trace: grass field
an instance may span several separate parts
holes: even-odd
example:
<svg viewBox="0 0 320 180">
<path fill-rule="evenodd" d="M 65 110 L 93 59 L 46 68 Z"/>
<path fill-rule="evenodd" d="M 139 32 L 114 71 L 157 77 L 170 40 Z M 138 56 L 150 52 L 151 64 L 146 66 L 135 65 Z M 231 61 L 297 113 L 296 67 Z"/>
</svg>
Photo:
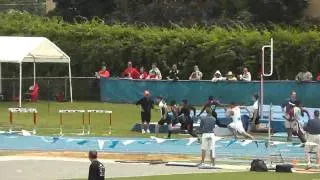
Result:
<svg viewBox="0 0 320 180">
<path fill-rule="evenodd" d="M 98 102 L 76 102 L 72 103 L 68 102 L 63 103 L 51 102 L 48 106 L 48 102 L 42 101 L 35 103 L 24 103 L 22 107 L 37 108 L 39 114 L 38 127 L 38 134 L 43 135 L 59 134 L 59 116 L 58 109 L 98 109 L 111 110 L 113 111 L 112 118 L 112 136 L 141 136 L 141 133 L 138 133 L 130 131 L 134 123 L 139 122 L 140 120 L 140 110 L 137 106 L 130 104 L 114 104 Z M 77 133 L 81 131 L 82 121 L 82 114 L 66 114 L 64 117 L 64 132 Z M 92 114 L 91 120 L 92 135 L 97 136 L 106 134 L 107 124 L 107 118 L 101 114 Z M 22 114 L 14 114 L 14 124 L 17 128 L 21 128 L 29 130 L 33 128 L 32 114 L 20 113 Z M 1 102 L 0 107 L 0 126 L 7 130 L 9 126 L 8 117 L 9 119 L 8 107 L 17 107 L 17 103 L 13 102 Z M 157 121 L 159 117 L 159 113 L 155 109 L 152 114 L 152 121 Z M 88 120 L 88 117 L 86 113 L 85 118 L 86 124 Z M 151 135 L 146 135 L 144 136 L 148 137 Z"/>
<path fill-rule="evenodd" d="M 273 173 L 272 172 L 266 173 L 259 173 L 243 172 L 241 173 L 222 173 L 202 174 L 198 174 L 176 175 L 160 176 L 144 177 L 140 177 L 118 178 L 114 178 L 114 180 L 175 180 L 179 179 L 184 180 L 210 180 L 214 179 L 219 180 L 235 180 L 233 179 L 240 180 L 320 180 L 320 174 L 301 174 Z"/>
</svg>

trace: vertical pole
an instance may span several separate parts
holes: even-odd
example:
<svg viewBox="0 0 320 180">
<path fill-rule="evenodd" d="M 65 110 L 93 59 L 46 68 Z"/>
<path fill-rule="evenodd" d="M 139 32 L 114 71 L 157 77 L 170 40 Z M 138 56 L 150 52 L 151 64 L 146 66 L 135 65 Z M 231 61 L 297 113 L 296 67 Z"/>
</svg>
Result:
<svg viewBox="0 0 320 180">
<path fill-rule="evenodd" d="M 86 134 L 85 133 L 85 112 L 83 112 L 82 115 L 82 135 Z"/>
<path fill-rule="evenodd" d="M 36 83 L 36 64 L 34 61 L 33 66 L 33 75 L 34 73 L 33 85 L 37 84 Z"/>
<path fill-rule="evenodd" d="M 71 68 L 70 59 L 69 61 L 69 78 L 70 88 L 69 86 L 70 90 L 70 101 L 73 102 L 73 98 L 72 87 L 72 79 Z"/>
<path fill-rule="evenodd" d="M 2 93 L 2 63 L 0 63 L 0 96 Z"/>
<path fill-rule="evenodd" d="M 9 133 L 13 132 L 12 131 L 13 125 L 13 114 L 10 110 L 9 115 L 9 122 L 10 126 Z"/>
<path fill-rule="evenodd" d="M 268 126 L 268 149 L 270 147 L 271 137 L 271 127 L 272 113 L 272 102 L 270 105 L 269 117 Z"/>
<path fill-rule="evenodd" d="M 91 130 L 91 114 L 89 111 L 88 116 L 88 130 L 87 134 L 89 135 Z"/>
<path fill-rule="evenodd" d="M 110 113 L 109 116 L 109 136 L 111 134 L 112 128 L 112 113 Z"/>
<path fill-rule="evenodd" d="M 20 62 L 19 67 L 19 108 L 23 107 L 22 106 L 22 62 Z"/>
<path fill-rule="evenodd" d="M 62 127 L 63 121 L 63 116 L 61 112 L 60 113 L 60 135 L 64 134 L 63 133 L 63 129 L 62 131 L 63 125 Z"/>
<path fill-rule="evenodd" d="M 36 134 L 37 118 L 37 113 L 35 110 L 33 113 L 33 119 L 34 125 L 33 134 Z"/>
</svg>

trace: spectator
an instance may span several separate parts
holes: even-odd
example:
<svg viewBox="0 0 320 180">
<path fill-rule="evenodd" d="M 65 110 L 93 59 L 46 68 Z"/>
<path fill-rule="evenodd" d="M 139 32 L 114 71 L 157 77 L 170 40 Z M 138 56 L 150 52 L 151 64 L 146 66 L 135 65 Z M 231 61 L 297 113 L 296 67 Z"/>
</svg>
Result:
<svg viewBox="0 0 320 180">
<path fill-rule="evenodd" d="M 147 79 L 148 75 L 149 74 L 145 71 L 143 66 L 140 67 L 140 73 L 139 71 L 140 74 L 139 79 L 143 80 L 141 79 Z"/>
<path fill-rule="evenodd" d="M 320 81 L 320 73 L 318 73 L 316 80 L 319 81 Z"/>
<path fill-rule="evenodd" d="M 237 81 L 237 78 L 233 75 L 232 71 L 229 71 L 227 74 L 226 80 L 229 81 Z"/>
<path fill-rule="evenodd" d="M 122 74 L 122 77 L 132 79 L 139 79 L 140 74 L 139 73 L 136 68 L 135 69 L 132 65 L 132 63 L 130 60 L 128 63 L 128 67 L 126 68 Z"/>
<path fill-rule="evenodd" d="M 306 70 L 304 70 L 300 72 L 296 75 L 295 80 L 298 81 L 312 81 L 313 75 L 312 77 L 312 73 Z"/>
<path fill-rule="evenodd" d="M 89 159 L 91 162 L 91 164 L 89 168 L 89 173 L 88 180 L 104 180 L 105 178 L 105 168 L 103 164 L 97 160 L 97 151 L 89 151 L 89 156 L 88 154 Z"/>
<path fill-rule="evenodd" d="M 243 70 L 243 74 L 238 76 L 240 77 L 239 78 L 240 80 L 250 82 L 251 80 L 251 73 L 247 70 L 249 69 L 245 67 Z"/>
<path fill-rule="evenodd" d="M 200 167 L 204 164 L 207 150 L 211 151 L 210 152 L 210 157 L 212 167 L 213 166 L 215 166 L 215 137 L 214 130 L 216 122 L 216 118 L 212 116 L 212 110 L 209 108 L 207 108 L 206 111 L 207 115 L 206 117 L 202 117 L 200 123 L 200 132 L 202 133 L 202 137 L 201 150 L 202 150 L 201 157 L 201 163 L 199 167 Z"/>
<path fill-rule="evenodd" d="M 110 76 L 110 74 L 108 70 L 107 69 L 105 64 L 103 64 L 100 71 L 98 72 L 96 72 L 96 76 L 98 79 L 103 78 L 109 78 Z"/>
<path fill-rule="evenodd" d="M 150 71 L 150 72 L 146 79 L 155 80 L 162 80 L 160 78 L 155 71 Z"/>
<path fill-rule="evenodd" d="M 154 77 L 158 77 L 156 78 L 160 80 L 162 79 L 162 77 L 161 73 L 156 64 L 157 63 L 153 63 L 152 66 L 152 68 L 149 72 L 149 76 L 151 73 Z"/>
<path fill-rule="evenodd" d="M 201 80 L 203 76 L 203 74 L 199 69 L 197 65 L 194 66 L 194 71 L 192 73 L 189 78 L 189 80 Z"/>
<path fill-rule="evenodd" d="M 212 77 L 212 82 L 214 82 L 226 80 L 226 78 L 224 77 L 222 77 L 222 75 L 220 71 L 218 69 L 214 74 L 213 79 Z"/>
<path fill-rule="evenodd" d="M 179 80 L 179 72 L 180 72 L 177 68 L 177 66 L 178 65 L 174 64 L 173 63 L 172 68 L 169 72 L 169 75 L 167 77 L 168 80 Z"/>
<path fill-rule="evenodd" d="M 305 148 L 306 157 L 307 161 L 307 169 L 310 169 L 311 167 L 311 163 L 310 156 L 309 152 L 316 152 L 317 156 L 317 162 L 320 162 L 320 125 L 319 110 L 315 110 L 314 113 L 314 119 L 308 121 L 306 125 L 305 124 L 304 129 L 307 133 L 307 142 Z"/>
</svg>

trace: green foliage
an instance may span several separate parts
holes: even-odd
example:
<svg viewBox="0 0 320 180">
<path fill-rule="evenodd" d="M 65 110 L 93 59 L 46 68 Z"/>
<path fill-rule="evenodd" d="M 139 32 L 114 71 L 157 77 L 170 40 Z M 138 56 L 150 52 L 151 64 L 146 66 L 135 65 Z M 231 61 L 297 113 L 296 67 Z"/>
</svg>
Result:
<svg viewBox="0 0 320 180">
<path fill-rule="evenodd" d="M 102 62 L 106 62 L 113 76 L 118 76 L 126 66 L 126 62 L 131 59 L 136 66 L 144 65 L 148 70 L 153 62 L 157 62 L 164 75 L 168 72 L 166 67 L 176 63 L 182 71 L 183 78 L 187 78 L 191 72 L 193 65 L 198 64 L 203 73 L 205 79 L 210 79 L 214 71 L 218 69 L 225 73 L 230 69 L 235 73 L 241 73 L 242 66 L 247 66 L 256 80 L 260 69 L 261 51 L 262 45 L 269 43 L 270 36 L 274 38 L 275 48 L 274 56 L 275 62 L 275 75 L 271 79 L 293 79 L 302 66 L 306 67 L 315 75 L 320 69 L 320 34 L 319 29 L 315 27 L 303 31 L 297 28 L 274 26 L 270 29 L 241 26 L 226 29 L 216 26 L 206 29 L 196 27 L 190 28 L 176 28 L 143 27 L 127 25 L 106 25 L 98 19 L 80 24 L 68 24 L 60 18 L 51 18 L 53 19 L 12 12 L 14 13 L 0 14 L 0 35 L 45 36 L 54 42 L 72 58 L 73 76 L 90 76 L 98 69 Z M 46 75 L 49 70 L 53 75 L 65 75 L 67 70 L 60 67 L 46 65 L 39 69 L 39 75 Z M 32 73 L 31 65 L 29 71 L 26 67 L 25 74 Z"/>
</svg>

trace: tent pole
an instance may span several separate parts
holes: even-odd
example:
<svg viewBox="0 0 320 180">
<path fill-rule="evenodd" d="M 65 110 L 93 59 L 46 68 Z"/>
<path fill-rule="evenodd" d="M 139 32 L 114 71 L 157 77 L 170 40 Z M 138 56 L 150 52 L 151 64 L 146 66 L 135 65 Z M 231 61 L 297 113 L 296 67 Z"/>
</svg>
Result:
<svg viewBox="0 0 320 180">
<path fill-rule="evenodd" d="M 69 61 L 69 65 L 68 63 L 69 69 L 69 78 L 70 88 L 69 86 L 70 90 L 70 101 L 73 102 L 73 98 L 72 87 L 72 80 L 71 67 L 70 58 Z"/>
<path fill-rule="evenodd" d="M 36 63 L 34 61 L 33 65 L 33 69 L 34 73 L 33 71 L 34 76 L 34 80 L 33 85 L 37 84 L 36 83 Z"/>
<path fill-rule="evenodd" d="M 0 96 L 2 93 L 2 65 L 0 62 Z"/>
<path fill-rule="evenodd" d="M 20 71 L 19 69 L 19 106 L 21 109 L 22 105 L 22 62 L 20 62 L 19 67 Z"/>
</svg>

